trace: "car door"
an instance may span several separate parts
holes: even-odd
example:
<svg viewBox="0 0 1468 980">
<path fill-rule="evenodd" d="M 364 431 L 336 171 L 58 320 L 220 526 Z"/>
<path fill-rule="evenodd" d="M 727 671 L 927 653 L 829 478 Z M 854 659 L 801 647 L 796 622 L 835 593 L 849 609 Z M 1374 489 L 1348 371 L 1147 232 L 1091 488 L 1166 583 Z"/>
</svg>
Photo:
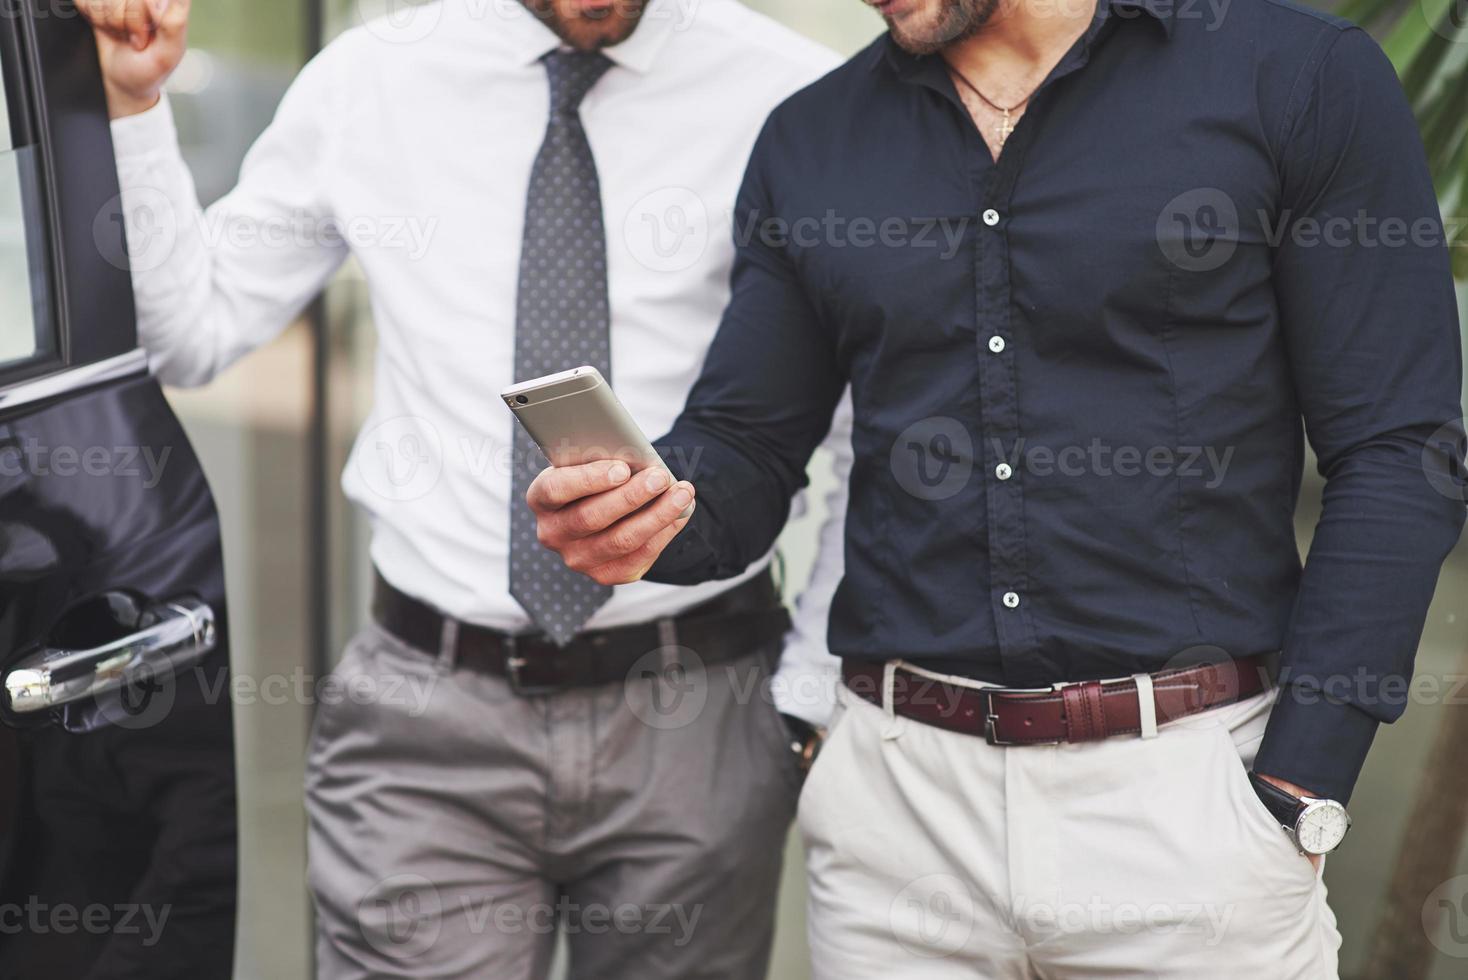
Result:
<svg viewBox="0 0 1468 980">
<path fill-rule="evenodd" d="M 105 102 L 90 31 L 79 17 L 52 4 L 7 1 L 0 30 L 0 500 L 0 978 L 227 978 L 233 957 L 237 885 L 236 798 L 225 599 L 217 514 L 199 463 L 138 349 L 126 247 Z"/>
</svg>

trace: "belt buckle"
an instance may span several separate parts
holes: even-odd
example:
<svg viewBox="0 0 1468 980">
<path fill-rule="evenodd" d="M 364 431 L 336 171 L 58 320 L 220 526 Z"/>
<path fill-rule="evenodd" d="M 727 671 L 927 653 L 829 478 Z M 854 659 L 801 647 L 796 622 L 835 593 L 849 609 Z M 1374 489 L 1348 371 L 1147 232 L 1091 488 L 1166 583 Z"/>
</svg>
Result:
<svg viewBox="0 0 1468 980">
<path fill-rule="evenodd" d="M 1044 745 L 1057 745 L 1066 742 L 1064 738 L 1026 740 L 1021 742 L 1004 740 L 999 737 L 997 730 L 998 717 L 992 709 L 994 694 L 1036 694 L 1048 692 L 1054 688 L 1015 689 L 984 688 L 979 690 L 984 700 L 984 738 L 988 745 L 999 747 L 1014 747 Z"/>
<path fill-rule="evenodd" d="M 528 665 L 527 659 L 517 653 L 517 644 L 515 636 L 505 636 L 506 653 L 504 662 L 506 678 L 513 693 L 522 698 L 547 696 L 559 692 L 559 687 L 544 684 L 536 685 L 523 683 L 520 672 Z"/>
<path fill-rule="evenodd" d="M 989 746 L 1006 747 L 1018 744 L 1001 740 L 998 736 L 996 728 L 997 718 L 993 713 L 986 708 L 984 728 L 984 739 Z"/>
</svg>

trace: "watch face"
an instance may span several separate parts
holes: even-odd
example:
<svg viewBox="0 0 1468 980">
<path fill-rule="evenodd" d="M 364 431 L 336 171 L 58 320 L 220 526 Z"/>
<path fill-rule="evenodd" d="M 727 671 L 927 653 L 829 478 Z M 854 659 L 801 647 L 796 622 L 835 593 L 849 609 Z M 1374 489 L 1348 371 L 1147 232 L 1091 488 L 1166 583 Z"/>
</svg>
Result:
<svg viewBox="0 0 1468 980">
<path fill-rule="evenodd" d="M 1297 842 L 1301 849 L 1310 854 L 1325 854 L 1338 847 L 1350 826 L 1350 821 L 1344 806 L 1334 801 L 1325 800 L 1311 803 L 1299 818 L 1296 827 Z"/>
</svg>

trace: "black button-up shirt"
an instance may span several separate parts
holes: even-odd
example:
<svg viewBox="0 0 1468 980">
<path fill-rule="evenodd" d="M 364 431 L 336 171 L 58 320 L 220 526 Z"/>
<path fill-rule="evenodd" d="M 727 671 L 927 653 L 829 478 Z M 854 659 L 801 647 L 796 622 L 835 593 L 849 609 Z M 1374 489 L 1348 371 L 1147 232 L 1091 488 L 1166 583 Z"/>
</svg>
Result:
<svg viewBox="0 0 1468 980">
<path fill-rule="evenodd" d="M 1441 563 L 1461 531 L 1459 327 L 1442 226 L 1416 126 L 1390 63 L 1367 34 L 1334 18 L 1269 0 L 1232 3 L 1221 17 L 1164 0 L 1104 0 L 1093 25 L 1040 87 L 995 163 L 939 58 L 906 55 L 886 37 L 775 111 L 758 141 L 734 215 L 739 250 L 731 305 L 683 416 L 660 445 L 675 470 L 698 485 L 698 512 L 649 577 L 679 583 L 733 576 L 772 545 L 845 385 L 850 384 L 856 413 L 845 577 L 832 611 L 830 650 L 868 661 L 897 658 L 1020 688 L 1157 670 L 1213 648 L 1234 656 L 1281 651 L 1284 689 L 1256 765 L 1260 770 L 1346 800 L 1379 722 L 1395 719 Z M 1307 433 L 1326 480 L 1322 517 L 1303 571 L 1292 525 Z"/>
</svg>

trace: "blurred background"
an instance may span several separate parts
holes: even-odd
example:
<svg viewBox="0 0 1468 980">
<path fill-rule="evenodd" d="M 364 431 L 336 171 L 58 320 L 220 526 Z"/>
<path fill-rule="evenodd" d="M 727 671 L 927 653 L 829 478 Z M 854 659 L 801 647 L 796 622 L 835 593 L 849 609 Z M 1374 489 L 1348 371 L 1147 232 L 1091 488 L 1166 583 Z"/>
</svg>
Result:
<svg viewBox="0 0 1468 980">
<path fill-rule="evenodd" d="M 370 573 L 363 520 L 345 504 L 336 484 L 353 437 L 370 404 L 374 334 L 361 272 L 348 265 L 319 305 L 271 345 L 246 359 L 205 390 L 169 392 L 211 476 L 223 519 L 236 671 L 253 676 L 311 674 L 328 669 L 345 640 L 365 618 Z M 1344 937 L 1343 976 L 1373 980 L 1468 977 L 1468 880 L 1434 894 L 1433 887 L 1468 871 L 1461 847 L 1468 774 L 1461 760 L 1468 689 L 1454 690 L 1468 672 L 1468 553 L 1460 546 L 1445 570 L 1418 662 L 1418 675 L 1438 681 L 1439 695 L 1414 704 L 1402 722 L 1382 731 L 1352 805 L 1356 828 L 1325 874 Z M 206 205 L 232 187 L 240 162 L 304 60 L 338 33 L 386 11 L 387 0 L 356 5 L 335 0 L 194 0 L 191 53 L 169 85 L 185 150 Z M 241 815 L 242 921 L 237 976 L 294 980 L 310 976 L 310 904 L 304 885 L 303 761 L 311 710 L 292 698 L 237 705 Z M 1468 172 L 1468 42 L 1462 0 L 1356 0 L 1345 12 L 1373 27 L 1404 72 L 1432 145 L 1446 214 L 1461 213 Z M 848 55 L 879 33 L 881 21 L 858 0 L 747 0 L 747 4 Z M 791 840 L 780 917 L 774 980 L 806 978 L 799 844 Z M 789 528 L 782 542 L 793 592 L 809 572 L 820 506 Z M 1298 518 L 1303 550 L 1314 523 L 1319 485 L 1308 481 Z M 829 467 L 817 460 L 812 501 L 818 504 Z"/>
</svg>

